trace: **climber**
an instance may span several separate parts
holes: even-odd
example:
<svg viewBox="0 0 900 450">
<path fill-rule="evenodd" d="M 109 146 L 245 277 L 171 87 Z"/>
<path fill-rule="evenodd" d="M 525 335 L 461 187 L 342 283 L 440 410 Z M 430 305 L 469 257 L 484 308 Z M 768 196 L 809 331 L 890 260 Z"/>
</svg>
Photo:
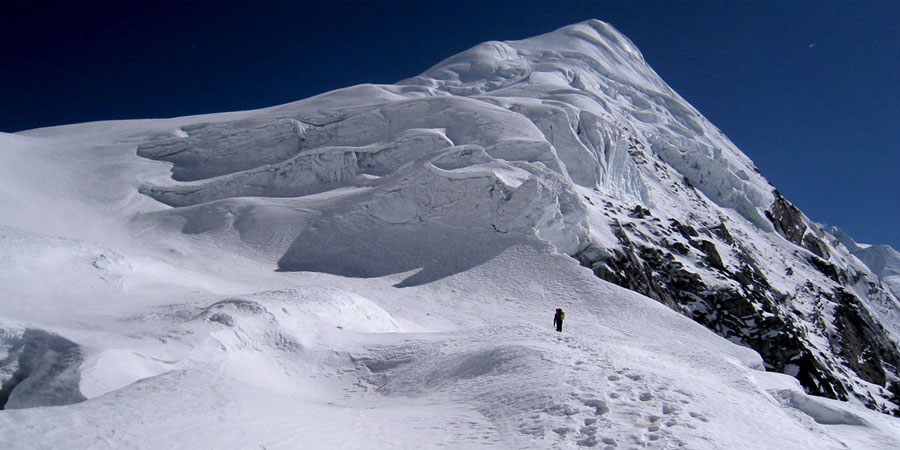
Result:
<svg viewBox="0 0 900 450">
<path fill-rule="evenodd" d="M 561 308 L 557 308 L 554 317 L 554 325 L 556 326 L 556 330 L 561 333 L 564 319 L 565 319 L 565 314 Z"/>
</svg>

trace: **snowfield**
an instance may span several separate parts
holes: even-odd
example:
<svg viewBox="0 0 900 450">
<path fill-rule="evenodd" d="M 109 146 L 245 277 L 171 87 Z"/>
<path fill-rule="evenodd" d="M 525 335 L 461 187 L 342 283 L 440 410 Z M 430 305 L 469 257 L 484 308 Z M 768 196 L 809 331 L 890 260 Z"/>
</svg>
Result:
<svg viewBox="0 0 900 450">
<path fill-rule="evenodd" d="M 529 40 L 484 43 L 398 85 L 358 85 L 286 105 L 254 111 L 168 119 L 90 123 L 0 135 L 0 448 L 231 449 L 437 448 L 900 449 L 900 419 L 851 403 L 809 395 L 793 376 L 768 371 L 759 353 L 718 335 L 662 303 L 601 279 L 571 256 L 588 248 L 601 254 L 621 239 L 615 230 L 636 204 L 651 209 L 655 217 L 726 222 L 736 238 L 752 242 L 774 286 L 794 290 L 782 254 L 788 245 L 765 216 L 776 196 L 748 158 L 654 74 L 628 39 L 600 21 L 589 21 Z M 882 317 L 900 317 L 896 298 L 887 293 L 880 305 Z M 741 257 L 718 241 L 723 267 L 736 266 Z M 567 312 L 563 333 L 553 330 L 552 317 L 557 306 Z M 880 385 L 858 381 L 878 401 L 887 404 Z M 823 275 L 797 267 L 798 276 L 817 282 Z M 830 261 L 854 258 L 841 246 Z M 687 265 L 701 259 L 690 253 L 677 256 Z M 720 282 L 713 271 L 701 273 L 707 283 Z M 895 340 L 900 322 L 885 321 Z M 637 241 L 641 224 L 626 231 Z"/>
</svg>

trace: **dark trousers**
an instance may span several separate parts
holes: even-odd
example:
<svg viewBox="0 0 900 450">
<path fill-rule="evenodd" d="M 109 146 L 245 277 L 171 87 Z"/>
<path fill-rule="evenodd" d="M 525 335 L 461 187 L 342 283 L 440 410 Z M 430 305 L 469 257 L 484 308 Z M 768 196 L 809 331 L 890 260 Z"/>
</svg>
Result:
<svg viewBox="0 0 900 450">
<path fill-rule="evenodd" d="M 555 320 L 556 326 L 556 330 L 559 332 L 563 331 L 562 330 L 562 322 L 561 320 L 557 320 L 556 322 Z"/>
</svg>

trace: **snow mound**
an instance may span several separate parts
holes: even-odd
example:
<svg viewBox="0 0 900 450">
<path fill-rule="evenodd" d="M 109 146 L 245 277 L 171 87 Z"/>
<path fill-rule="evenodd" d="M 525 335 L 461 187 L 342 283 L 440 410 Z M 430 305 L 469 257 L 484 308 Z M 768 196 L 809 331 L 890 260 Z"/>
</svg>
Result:
<svg viewBox="0 0 900 450">
<path fill-rule="evenodd" d="M 478 384 L 491 383 L 491 380 L 501 380 L 505 377 L 516 377 L 520 374 L 534 372 L 535 366 L 540 366 L 543 353 L 528 346 L 500 346 L 473 351 L 430 357 L 423 361 L 415 357 L 385 361 L 361 359 L 367 368 L 376 374 L 389 370 L 397 370 L 396 376 L 387 377 L 383 383 L 375 382 L 379 385 L 379 391 L 389 394 L 419 395 L 447 389 L 459 388 L 459 384 Z"/>
<path fill-rule="evenodd" d="M 179 368 L 175 362 L 162 360 L 143 354 L 131 349 L 112 348 L 103 350 L 86 358 L 80 369 L 80 378 L 79 391 L 87 398 L 95 398 L 107 393 L 123 388 L 141 380 L 157 376 Z"/>
<path fill-rule="evenodd" d="M 259 292 L 243 298 L 229 298 L 217 301 L 199 310 L 192 320 L 216 325 L 224 333 L 214 332 L 219 337 L 232 333 L 243 346 L 265 345 L 276 350 L 290 352 L 300 352 L 307 348 L 327 347 L 336 334 L 357 333 L 401 333 L 406 330 L 389 313 L 372 301 L 356 293 L 314 285 L 273 291 Z"/>
<path fill-rule="evenodd" d="M 83 240 L 41 235 L 31 233 L 15 228 L 0 225 L 0 259 L 9 269 L 0 274 L 0 279 L 10 283 L 27 273 L 52 279 L 54 274 L 64 274 L 66 278 L 81 278 L 86 285 L 113 284 L 120 284 L 131 268 L 123 255 L 110 248 L 105 248 Z"/>
</svg>

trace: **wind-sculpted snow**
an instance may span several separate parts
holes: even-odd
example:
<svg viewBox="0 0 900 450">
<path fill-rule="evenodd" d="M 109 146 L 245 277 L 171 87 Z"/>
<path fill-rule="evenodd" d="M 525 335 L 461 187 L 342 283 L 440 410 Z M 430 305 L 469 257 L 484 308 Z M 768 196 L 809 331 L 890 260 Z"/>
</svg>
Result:
<svg viewBox="0 0 900 450">
<path fill-rule="evenodd" d="M 342 90 L 265 112 L 267 118 L 182 126 L 174 138 L 140 145 L 139 155 L 173 163 L 173 178 L 187 183 L 145 186 L 142 191 L 172 206 L 186 206 L 235 197 L 301 197 L 348 187 L 368 188 L 386 185 L 397 177 L 403 165 L 445 149 L 444 162 L 456 154 L 447 148 L 463 145 L 479 146 L 498 164 L 481 164 L 466 173 L 490 175 L 502 181 L 510 163 L 535 175 L 538 184 L 552 178 L 551 197 L 564 198 L 557 208 L 563 215 L 548 222 L 541 214 L 524 214 L 532 222 L 511 227 L 523 231 L 532 228 L 571 255 L 584 245 L 581 205 L 569 184 L 600 189 L 618 198 L 653 206 L 659 201 L 650 192 L 656 174 L 640 170 L 633 151 L 639 146 L 649 149 L 716 202 L 732 208 L 762 229 L 772 229 L 761 213 L 772 202 L 768 184 L 756 174 L 748 160 L 656 76 L 630 42 L 603 23 L 593 21 L 525 41 L 485 43 L 442 62 L 420 76 L 391 87 L 364 87 Z M 412 216 L 430 220 L 447 214 L 430 214 L 422 209 L 446 207 L 419 196 L 404 201 L 417 202 Z M 517 196 L 517 203 L 545 207 L 539 190 L 526 189 Z M 462 180 L 460 167 L 454 173 L 433 171 L 431 175 Z M 537 197 L 523 202 L 525 192 L 534 192 Z M 429 182 L 420 176 L 415 183 L 424 186 Z M 495 206 L 490 215 L 504 216 Z M 474 189 L 494 189 L 485 183 Z M 479 183 L 474 176 L 466 176 L 470 183 Z M 473 164 L 460 159 L 452 165 Z M 498 232 L 510 227 L 499 223 Z"/>
<path fill-rule="evenodd" d="M 217 124 L 202 123 L 194 125 L 181 127 L 180 136 L 169 140 L 139 146 L 138 155 L 149 158 L 172 162 L 174 166 L 172 175 L 175 180 L 190 181 L 229 173 L 258 166 L 262 163 L 275 163 L 294 155 L 301 142 L 300 133 L 303 125 L 293 120 L 268 121 L 264 120 L 248 120 L 235 123 Z"/>
<path fill-rule="evenodd" d="M 533 38 L 520 41 L 486 43 L 448 59 L 421 75 L 400 83 L 425 86 L 454 95 L 461 95 L 497 103 L 513 110 L 521 110 L 536 122 L 541 109 L 564 109 L 567 120 L 545 125 L 542 130 L 567 166 L 574 181 L 584 186 L 617 186 L 621 192 L 632 194 L 647 175 L 630 170 L 603 170 L 596 166 L 617 159 L 610 152 L 630 137 L 647 143 L 663 160 L 692 181 L 694 185 L 718 204 L 732 208 L 764 230 L 772 229 L 762 213 L 772 202 L 771 187 L 758 173 L 750 161 L 732 143 L 665 84 L 645 62 L 633 44 L 607 24 L 597 21 L 588 21 Z M 598 127 L 592 116 L 601 116 L 604 123 Z M 631 197 L 647 204 L 649 199 L 645 196 Z M 571 139 L 573 130 L 581 145 Z"/>
<path fill-rule="evenodd" d="M 449 140 L 440 133 L 428 130 L 412 130 L 386 144 L 361 147 L 324 147 L 299 154 L 284 161 L 263 166 L 205 181 L 182 185 L 172 188 L 147 188 L 144 192 L 172 206 L 194 205 L 227 198 L 255 196 L 278 197 L 296 197 L 318 193 L 353 184 L 363 185 L 372 184 L 364 175 L 379 176 L 391 173 L 419 153 L 428 153 L 450 146 Z"/>
<path fill-rule="evenodd" d="M 488 260 L 519 238 L 505 236 L 510 233 L 519 236 L 534 232 L 553 243 L 562 251 L 574 251 L 580 244 L 579 239 L 586 231 L 582 224 L 584 210 L 577 197 L 553 171 L 527 163 L 511 163 L 491 158 L 483 147 L 475 146 L 452 147 L 433 159 L 422 159 L 405 167 L 398 179 L 361 194 L 338 199 L 301 234 L 278 263 L 283 270 L 316 270 L 348 276 L 380 276 L 422 268 L 420 272 L 403 284 L 429 282 L 472 267 Z M 445 246 L 453 241 L 453 252 Z"/>
<path fill-rule="evenodd" d="M 316 240 L 317 229 L 342 229 L 346 235 L 370 233 L 373 228 L 405 224 L 430 236 L 429 223 L 461 227 L 481 226 L 499 233 L 536 233 L 568 253 L 576 252 L 587 230 L 583 223 L 584 209 L 554 151 L 538 129 L 523 116 L 478 100 L 437 97 L 389 102 L 381 106 L 359 109 L 329 124 L 317 126 L 280 118 L 276 122 L 293 126 L 260 127 L 246 120 L 185 128 L 183 137 L 142 145 L 138 154 L 174 163 L 173 177 L 193 181 L 165 186 L 144 186 L 141 191 L 172 206 L 189 206 L 238 197 L 308 197 L 349 187 L 366 189 L 359 194 L 323 200 L 314 209 L 328 212 L 298 238 L 296 246 L 304 248 Z M 305 260 L 315 260 L 315 267 L 329 267 L 343 274 L 383 273 L 366 267 L 370 262 L 361 264 L 359 269 L 351 269 L 350 256 L 340 263 L 319 253 L 319 258 L 309 258 L 306 251 Z M 263 151 L 255 161 L 248 161 L 248 152 L 239 149 L 254 142 L 299 143 L 293 153 Z M 279 262 L 284 269 L 294 270 L 309 266 L 289 251 Z M 215 151 L 217 138 L 228 142 L 228 136 L 240 136 L 236 150 Z M 207 130 L 211 128 L 227 130 L 222 136 L 192 135 L 192 130 Z M 406 263 L 397 255 L 397 267 L 412 268 Z M 234 214 L 233 208 L 219 208 L 223 213 Z M 275 163 L 272 154 L 284 159 Z"/>
</svg>

